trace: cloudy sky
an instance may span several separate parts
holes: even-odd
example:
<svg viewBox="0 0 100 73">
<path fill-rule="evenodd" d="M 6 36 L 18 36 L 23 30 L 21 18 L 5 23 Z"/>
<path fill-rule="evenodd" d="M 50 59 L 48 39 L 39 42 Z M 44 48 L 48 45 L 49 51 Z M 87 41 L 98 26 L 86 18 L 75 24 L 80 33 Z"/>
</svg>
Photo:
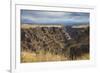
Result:
<svg viewBox="0 0 100 73">
<path fill-rule="evenodd" d="M 61 12 L 47 11 L 43 11 L 29 10 L 21 10 L 21 24 L 66 24 L 64 25 L 71 24 L 81 24 L 79 23 L 85 24 L 89 23 L 89 13 L 75 12 Z"/>
</svg>

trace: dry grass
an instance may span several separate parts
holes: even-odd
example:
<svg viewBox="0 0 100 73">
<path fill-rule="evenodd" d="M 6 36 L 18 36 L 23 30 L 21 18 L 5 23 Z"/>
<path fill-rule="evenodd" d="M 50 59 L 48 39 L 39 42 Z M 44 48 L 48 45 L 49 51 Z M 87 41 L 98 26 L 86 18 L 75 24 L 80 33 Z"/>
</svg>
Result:
<svg viewBox="0 0 100 73">
<path fill-rule="evenodd" d="M 84 54 L 82 56 L 78 57 L 77 56 L 77 60 L 89 60 L 90 58 L 90 57 L 88 53 Z"/>
<path fill-rule="evenodd" d="M 41 53 L 37 54 L 33 52 L 27 52 L 23 51 L 25 52 L 21 52 L 21 63 L 25 63 L 36 62 L 40 62 L 53 61 L 62 61 L 67 60 L 69 59 L 61 55 L 55 55 L 48 52 L 45 54 Z M 89 54 L 83 54 L 83 55 L 79 57 L 78 56 L 76 60 L 89 60 L 90 59 Z"/>
<path fill-rule="evenodd" d="M 68 58 L 62 55 L 58 55 L 52 54 L 49 52 L 48 51 L 45 55 L 42 50 L 41 52 L 40 50 L 39 54 L 34 53 L 36 52 L 31 52 L 27 51 L 29 52 L 23 51 L 21 53 L 21 63 L 25 63 L 38 62 L 44 62 L 48 61 L 46 62 L 51 61 L 63 61 L 70 60 Z M 76 58 L 76 60 L 89 60 L 90 58 L 89 54 L 87 52 L 86 54 L 82 54 L 82 56 Z"/>
<path fill-rule="evenodd" d="M 25 52 L 21 52 L 21 61 L 22 63 L 26 63 L 30 62 L 28 63 L 33 62 L 42 62 L 46 61 L 44 62 L 49 61 L 60 61 L 67 60 L 67 58 L 63 56 L 59 55 L 55 55 L 48 52 L 45 54 L 41 53 L 37 54 L 33 52 L 27 52 L 23 51 Z"/>
</svg>

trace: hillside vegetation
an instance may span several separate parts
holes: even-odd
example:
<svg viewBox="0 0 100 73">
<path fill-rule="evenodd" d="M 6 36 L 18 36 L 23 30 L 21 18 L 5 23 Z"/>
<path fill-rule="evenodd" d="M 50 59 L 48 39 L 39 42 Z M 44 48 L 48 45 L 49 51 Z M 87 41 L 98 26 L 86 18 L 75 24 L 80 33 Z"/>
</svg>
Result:
<svg viewBox="0 0 100 73">
<path fill-rule="evenodd" d="M 29 62 L 36 62 L 51 61 L 55 61 L 72 60 L 88 60 L 89 58 L 89 27 L 81 28 L 74 28 L 67 26 L 55 27 L 49 26 L 51 27 L 33 27 L 36 25 L 29 25 L 29 27 L 24 25 L 21 25 L 21 61 L 22 63 Z"/>
</svg>

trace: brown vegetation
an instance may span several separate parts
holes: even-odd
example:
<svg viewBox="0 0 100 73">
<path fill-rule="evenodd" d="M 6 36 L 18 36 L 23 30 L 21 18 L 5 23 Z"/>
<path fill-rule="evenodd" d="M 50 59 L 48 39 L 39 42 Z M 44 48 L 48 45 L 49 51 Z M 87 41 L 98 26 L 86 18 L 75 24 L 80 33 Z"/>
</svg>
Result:
<svg viewBox="0 0 100 73">
<path fill-rule="evenodd" d="M 70 28 L 71 31 L 70 32 L 66 29 L 69 27 L 62 27 L 64 26 L 58 27 L 38 27 L 32 28 L 35 26 L 33 25 L 32 25 L 27 28 L 25 26 L 21 25 L 21 62 L 35 62 L 50 61 L 54 61 L 71 60 L 80 60 L 89 59 L 89 27 L 81 28 L 82 29 L 78 28 Z M 76 37 L 74 39 L 74 35 L 78 37 Z M 71 36 L 70 34 L 75 34 Z M 72 31 L 74 32 L 71 32 Z"/>
</svg>

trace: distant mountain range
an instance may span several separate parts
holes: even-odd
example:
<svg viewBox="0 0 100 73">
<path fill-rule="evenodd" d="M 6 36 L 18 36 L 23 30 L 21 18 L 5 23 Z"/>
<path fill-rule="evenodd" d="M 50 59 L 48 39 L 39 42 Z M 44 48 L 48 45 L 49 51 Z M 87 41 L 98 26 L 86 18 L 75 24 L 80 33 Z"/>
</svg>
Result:
<svg viewBox="0 0 100 73">
<path fill-rule="evenodd" d="M 47 24 L 38 24 L 36 23 L 36 24 L 34 23 L 34 24 L 31 23 L 27 23 L 28 25 L 34 25 L 34 24 L 36 25 L 64 25 L 64 26 L 72 26 L 72 25 L 89 25 L 89 23 L 72 23 L 72 22 L 69 22 L 69 23 L 59 23 L 59 24 L 56 24 L 54 23 L 54 24 L 52 23 L 52 24 L 49 24 L 47 23 Z M 24 25 L 23 23 L 21 25 Z M 26 24 L 26 23 L 25 24 Z"/>
</svg>

